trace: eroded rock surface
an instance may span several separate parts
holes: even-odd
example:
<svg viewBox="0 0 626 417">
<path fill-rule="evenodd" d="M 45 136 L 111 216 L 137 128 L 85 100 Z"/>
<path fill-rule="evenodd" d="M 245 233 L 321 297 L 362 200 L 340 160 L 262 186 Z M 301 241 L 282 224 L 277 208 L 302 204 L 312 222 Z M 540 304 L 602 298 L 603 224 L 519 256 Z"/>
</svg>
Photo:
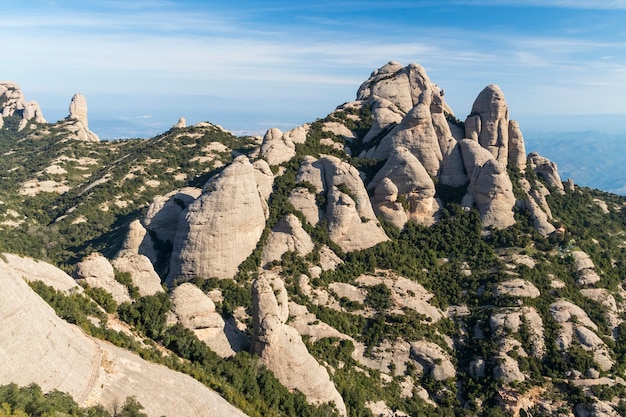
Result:
<svg viewBox="0 0 626 417">
<path fill-rule="evenodd" d="M 326 369 L 317 363 L 309 353 L 296 329 L 285 323 L 289 315 L 289 309 L 287 299 L 287 292 L 281 279 L 268 271 L 259 275 L 252 287 L 254 337 L 252 343 L 252 351 L 260 356 L 261 362 L 273 372 L 283 385 L 292 390 L 297 389 L 305 395 L 309 403 L 317 404 L 331 402 L 335 404 L 341 415 L 347 414 L 343 400 L 331 381 Z"/>
<path fill-rule="evenodd" d="M 174 242 L 170 271 L 167 282 L 171 283 L 175 278 L 196 276 L 207 277 L 231 278 L 236 274 L 239 264 L 249 256 L 255 248 L 265 226 L 267 207 L 257 185 L 254 167 L 245 156 L 239 156 L 218 175 L 210 180 L 204 187 L 203 194 L 186 208 L 179 218 L 178 229 Z"/>
<path fill-rule="evenodd" d="M 74 276 L 79 282 L 83 281 L 92 287 L 102 288 L 111 294 L 117 303 L 127 302 L 131 300 L 127 287 L 115 279 L 115 272 L 112 265 L 105 257 L 95 251 L 77 264 Z"/>
<path fill-rule="evenodd" d="M 190 283 L 184 283 L 173 289 L 171 298 L 174 313 L 183 326 L 193 331 L 200 340 L 221 357 L 232 357 L 236 352 L 249 348 L 249 342 L 243 333 L 232 323 L 225 321 L 217 311 L 214 303 L 202 290 Z"/>
</svg>

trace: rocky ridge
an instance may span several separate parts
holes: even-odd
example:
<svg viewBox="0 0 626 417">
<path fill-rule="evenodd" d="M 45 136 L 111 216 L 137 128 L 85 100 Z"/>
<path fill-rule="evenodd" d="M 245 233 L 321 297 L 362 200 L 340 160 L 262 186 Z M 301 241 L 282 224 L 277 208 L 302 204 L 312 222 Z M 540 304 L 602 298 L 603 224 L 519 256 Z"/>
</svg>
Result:
<svg viewBox="0 0 626 417">
<path fill-rule="evenodd" d="M 270 128 L 262 140 L 240 152 L 214 141 L 205 140 L 191 159 L 211 166 L 194 182 L 177 182 L 144 203 L 142 212 L 118 231 L 119 245 L 105 257 L 94 253 L 73 267 L 77 281 L 106 290 L 118 302 L 140 306 L 151 297 L 168 296 L 172 304 L 167 312 L 166 329 L 186 328 L 201 343 L 226 360 L 241 360 L 247 350 L 289 390 L 302 395 L 312 407 L 331 403 L 342 416 L 374 409 L 399 415 L 433 415 L 437 406 L 446 412 L 483 415 L 480 410 L 502 409 L 517 415 L 524 413 L 615 413 L 626 408 L 619 399 L 625 385 L 620 363 L 624 315 L 622 273 L 619 234 L 589 232 L 568 212 L 574 207 L 613 225 L 618 224 L 623 202 L 562 184 L 555 164 L 533 152 L 527 157 L 521 127 L 510 117 L 503 91 L 494 84 L 481 91 L 464 123 L 455 117 L 440 88 L 432 83 L 421 66 L 390 63 L 377 70 L 359 87 L 356 100 L 340 106 L 325 119 L 285 132 Z M 205 137 L 202 128 L 214 135 L 225 133 L 212 125 L 187 127 L 180 123 L 169 133 L 151 140 L 162 147 L 176 139 L 189 148 Z M 122 176 L 127 182 L 152 172 L 151 165 L 170 170 L 163 155 L 138 162 L 122 175 L 101 173 L 102 184 Z M 133 296 L 115 277 L 126 272 L 141 293 Z M 80 95 L 73 103 L 72 120 L 87 122 Z M 59 276 L 55 281 L 67 291 L 82 291 Z M 137 198 L 121 194 L 114 199 L 119 208 Z M 22 268 L 33 280 L 46 278 Z M 153 180 L 141 180 L 144 190 Z"/>
</svg>

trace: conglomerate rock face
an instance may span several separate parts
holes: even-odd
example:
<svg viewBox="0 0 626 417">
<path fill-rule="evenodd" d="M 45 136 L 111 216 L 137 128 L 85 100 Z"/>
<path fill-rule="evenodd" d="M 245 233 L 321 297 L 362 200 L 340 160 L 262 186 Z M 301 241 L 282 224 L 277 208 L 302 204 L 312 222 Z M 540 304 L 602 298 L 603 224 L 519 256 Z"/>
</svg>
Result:
<svg viewBox="0 0 626 417">
<path fill-rule="evenodd" d="M 347 414 L 346 407 L 342 398 L 330 379 L 327 370 L 319 364 L 309 353 L 296 329 L 285 323 L 289 316 L 289 308 L 287 300 L 287 292 L 281 279 L 270 273 L 262 273 L 254 282 L 252 287 L 254 335 L 252 345 L 252 351 L 260 356 L 261 360 L 288 389 L 296 389 L 304 394 L 310 403 L 317 404 L 333 402 L 342 416 Z"/>
<path fill-rule="evenodd" d="M 211 179 L 204 187 L 203 194 L 186 208 L 179 219 L 178 230 L 175 238 L 168 282 L 180 277 L 190 277 L 197 276 L 204 277 L 231 278 L 236 274 L 238 266 L 254 249 L 263 231 L 267 214 L 267 206 L 259 191 L 256 180 L 254 168 L 246 156 L 239 156 L 216 177 Z"/>
</svg>

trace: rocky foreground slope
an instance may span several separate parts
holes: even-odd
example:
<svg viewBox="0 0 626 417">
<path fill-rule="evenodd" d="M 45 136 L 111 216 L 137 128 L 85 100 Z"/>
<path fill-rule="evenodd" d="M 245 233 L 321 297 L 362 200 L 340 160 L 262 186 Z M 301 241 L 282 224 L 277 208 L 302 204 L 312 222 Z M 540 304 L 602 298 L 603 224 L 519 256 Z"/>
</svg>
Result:
<svg viewBox="0 0 626 417">
<path fill-rule="evenodd" d="M 388 62 L 359 87 L 356 100 L 340 105 L 331 115 L 286 132 L 271 128 L 263 137 L 237 138 L 209 122 L 188 127 L 182 122 L 153 139 L 103 143 L 73 128 L 80 125 L 88 132 L 84 97 L 74 96 L 69 118 L 53 126 L 40 119 L 30 129 L 19 128 L 26 106 L 15 84 L 4 83 L 0 95 L 6 124 L 0 131 L 2 250 L 49 260 L 73 275 L 73 279 L 53 266 L 5 254 L 1 316 L 8 332 L 1 340 L 0 382 L 35 383 L 70 393 L 81 405 L 122 401 L 113 381 L 125 380 L 124 395 L 135 395 L 149 415 L 213 415 L 238 413 L 205 387 L 213 388 L 248 415 L 557 415 L 570 416 L 623 415 L 626 410 L 624 299 L 626 268 L 624 198 L 562 183 L 555 163 L 533 152 L 527 155 L 521 128 L 510 116 L 503 91 L 493 84 L 480 91 L 465 121 L 459 120 L 421 66 Z M 80 326 L 86 334 L 55 316 L 32 291 L 49 301 L 59 315 Z M 41 335 L 50 335 L 39 349 L 19 350 L 17 346 L 36 344 Z M 108 342 L 170 367 L 152 365 Z M 20 278 L 58 288 L 57 294 L 36 283 L 29 289 Z M 64 371 L 50 377 L 50 364 Z M 26 363 L 42 364 L 17 373 Z M 65 306 L 81 305 L 69 315 Z M 206 385 L 176 373 L 185 372 Z M 29 163 L 29 152 L 41 156 Z"/>
</svg>

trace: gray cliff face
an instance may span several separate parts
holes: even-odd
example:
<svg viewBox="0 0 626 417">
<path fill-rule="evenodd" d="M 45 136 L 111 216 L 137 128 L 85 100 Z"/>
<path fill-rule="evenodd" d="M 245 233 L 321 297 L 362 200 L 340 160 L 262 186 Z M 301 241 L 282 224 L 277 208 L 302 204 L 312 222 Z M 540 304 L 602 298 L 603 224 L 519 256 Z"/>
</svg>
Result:
<svg viewBox="0 0 626 417">
<path fill-rule="evenodd" d="M 176 278 L 188 278 L 193 276 L 227 278 L 231 278 L 236 274 L 238 265 L 252 253 L 265 227 L 266 213 L 267 207 L 257 185 L 254 168 L 246 156 L 239 156 L 217 176 L 211 179 L 204 187 L 203 194 L 186 208 L 179 218 L 168 279 L 169 284 Z"/>
</svg>

